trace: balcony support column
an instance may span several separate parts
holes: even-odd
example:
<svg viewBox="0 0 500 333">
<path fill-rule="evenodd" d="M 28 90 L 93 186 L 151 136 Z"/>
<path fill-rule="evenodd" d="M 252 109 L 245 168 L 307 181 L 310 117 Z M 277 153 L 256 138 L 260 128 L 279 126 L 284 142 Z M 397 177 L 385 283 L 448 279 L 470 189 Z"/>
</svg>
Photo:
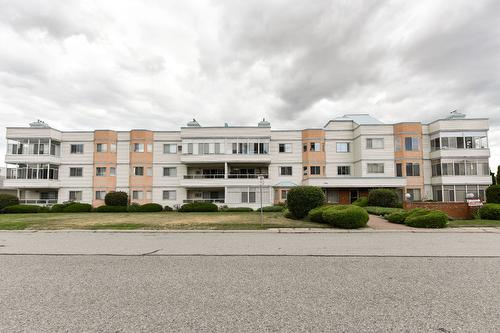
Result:
<svg viewBox="0 0 500 333">
<path fill-rule="evenodd" d="M 224 178 L 227 179 L 228 177 L 228 164 L 226 161 L 224 164 Z"/>
</svg>

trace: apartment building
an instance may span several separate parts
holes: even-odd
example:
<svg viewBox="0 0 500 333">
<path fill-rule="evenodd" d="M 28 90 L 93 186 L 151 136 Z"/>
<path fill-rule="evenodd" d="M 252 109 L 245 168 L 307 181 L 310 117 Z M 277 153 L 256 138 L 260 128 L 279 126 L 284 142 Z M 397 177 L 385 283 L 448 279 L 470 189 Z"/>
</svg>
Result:
<svg viewBox="0 0 500 333">
<path fill-rule="evenodd" d="M 197 201 L 208 201 L 223 205 L 259 207 L 261 199 L 264 206 L 284 201 L 290 189 L 298 185 L 312 185 L 322 187 L 330 203 L 349 203 L 366 194 L 372 188 L 395 188 L 402 198 L 408 192 L 413 200 L 464 201 L 467 193 L 483 199 L 485 189 L 492 182 L 489 174 L 488 119 L 468 119 L 455 111 L 449 117 L 426 124 L 409 122 L 393 124 L 385 124 L 367 114 L 352 114 L 332 119 L 322 128 L 289 130 L 272 130 L 270 123 L 264 120 L 253 126 L 236 126 L 204 127 L 194 120 L 178 131 L 154 131 L 142 129 L 127 131 L 100 130 L 90 131 L 58 131 L 39 121 L 22 128 L 7 127 L 8 148 L 5 158 L 7 165 L 5 185 L 16 189 L 22 203 L 51 204 L 58 202 L 79 201 L 102 206 L 106 193 L 112 191 L 126 191 L 132 202 L 142 203 L 153 202 L 171 206 Z"/>
</svg>

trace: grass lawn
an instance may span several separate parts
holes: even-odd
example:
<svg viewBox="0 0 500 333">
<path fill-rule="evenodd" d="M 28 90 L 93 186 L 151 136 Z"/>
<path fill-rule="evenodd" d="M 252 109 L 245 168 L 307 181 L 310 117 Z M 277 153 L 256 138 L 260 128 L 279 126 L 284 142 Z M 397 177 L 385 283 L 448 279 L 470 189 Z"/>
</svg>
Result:
<svg viewBox="0 0 500 333">
<path fill-rule="evenodd" d="M 157 212 L 159 213 L 50 213 L 28 214 L 0 214 L 0 230 L 46 230 L 79 229 L 93 230 L 104 229 L 126 230 L 139 229 L 160 230 L 165 229 L 206 230 L 252 230 L 274 228 L 324 228 L 329 226 L 324 224 L 289 219 L 285 218 L 282 213 L 264 213 L 264 224 L 260 224 L 260 214 L 256 212 L 240 212 L 232 213 L 226 212 L 202 213 Z"/>
<path fill-rule="evenodd" d="M 451 227 L 500 227 L 500 220 L 489 220 L 476 219 L 472 220 L 458 220 L 448 221 L 448 226 Z"/>
</svg>

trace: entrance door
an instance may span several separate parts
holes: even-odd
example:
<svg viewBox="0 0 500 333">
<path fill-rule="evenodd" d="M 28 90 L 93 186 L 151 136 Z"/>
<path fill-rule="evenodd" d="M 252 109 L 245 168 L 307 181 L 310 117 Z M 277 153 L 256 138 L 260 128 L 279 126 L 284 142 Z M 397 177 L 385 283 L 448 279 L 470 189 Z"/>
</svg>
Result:
<svg viewBox="0 0 500 333">
<path fill-rule="evenodd" d="M 359 195 L 359 190 L 351 190 L 350 193 L 350 203 L 352 203 L 358 199 Z"/>
</svg>

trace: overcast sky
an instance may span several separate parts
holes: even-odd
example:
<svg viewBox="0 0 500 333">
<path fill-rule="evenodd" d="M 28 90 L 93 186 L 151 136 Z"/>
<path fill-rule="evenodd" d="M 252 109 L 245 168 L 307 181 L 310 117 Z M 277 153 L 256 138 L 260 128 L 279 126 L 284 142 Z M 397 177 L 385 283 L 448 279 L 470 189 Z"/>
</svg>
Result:
<svg viewBox="0 0 500 333">
<path fill-rule="evenodd" d="M 491 129 L 489 134 L 494 170 L 500 160 L 500 1 L 435 1 L 294 1 L 290 0 L 152 1 L 0 0 L 0 126 L 23 126 L 39 118 L 60 130 L 116 129 L 147 128 L 161 130 L 176 130 L 194 117 L 203 125 L 255 125 L 262 116 L 270 120 L 274 129 L 322 127 L 328 119 L 347 113 L 370 113 L 385 122 L 428 121 L 447 116 L 455 108 L 471 117 L 489 117 Z M 2 133 L 0 140 L 0 162 L 5 152 L 5 139 Z"/>
</svg>

